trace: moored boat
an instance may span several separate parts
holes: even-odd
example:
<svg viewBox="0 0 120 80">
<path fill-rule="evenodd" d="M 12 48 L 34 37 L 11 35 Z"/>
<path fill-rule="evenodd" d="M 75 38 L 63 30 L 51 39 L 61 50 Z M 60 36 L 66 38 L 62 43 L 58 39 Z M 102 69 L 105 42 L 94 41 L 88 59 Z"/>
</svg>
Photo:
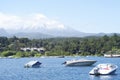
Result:
<svg viewBox="0 0 120 80">
<path fill-rule="evenodd" d="M 103 75 L 114 74 L 116 70 L 118 67 L 118 66 L 113 64 L 107 63 L 103 63 L 105 64 L 99 64 L 95 67 L 88 73 L 91 75 Z"/>
<path fill-rule="evenodd" d="M 31 61 L 25 64 L 24 67 L 27 68 L 37 68 L 41 66 L 39 65 L 43 64 L 38 61 L 36 59 L 35 61 Z"/>
<path fill-rule="evenodd" d="M 116 58 L 120 57 L 120 54 L 104 54 L 104 57 L 109 58 Z"/>
<path fill-rule="evenodd" d="M 63 63 L 67 66 L 89 66 L 95 63 L 96 61 L 97 60 L 92 60 L 84 59 L 80 59 L 78 60 L 74 60 L 66 61 Z"/>
<path fill-rule="evenodd" d="M 65 58 L 65 56 L 58 56 L 58 58 Z"/>
</svg>

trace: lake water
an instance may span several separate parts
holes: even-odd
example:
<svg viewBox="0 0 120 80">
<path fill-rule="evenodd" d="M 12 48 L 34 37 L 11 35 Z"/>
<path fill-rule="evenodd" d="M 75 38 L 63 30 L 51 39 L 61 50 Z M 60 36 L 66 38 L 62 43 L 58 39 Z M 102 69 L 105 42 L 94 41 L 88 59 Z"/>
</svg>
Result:
<svg viewBox="0 0 120 80">
<path fill-rule="evenodd" d="M 120 58 L 112 58 L 96 57 L 67 57 L 65 58 L 27 58 L 11 59 L 0 59 L 0 80 L 120 80 Z M 112 75 L 107 75 L 99 76 L 89 75 L 89 71 L 95 66 L 100 63 L 113 63 L 117 65 L 118 65 L 118 70 L 117 68 L 116 74 Z M 67 67 L 61 64 L 64 62 L 64 61 L 74 59 L 81 59 L 79 58 L 84 58 L 88 59 L 97 60 L 97 61 L 93 66 L 79 67 Z M 38 60 L 43 63 L 42 64 L 40 68 L 24 68 L 24 64 L 32 60 Z"/>
</svg>

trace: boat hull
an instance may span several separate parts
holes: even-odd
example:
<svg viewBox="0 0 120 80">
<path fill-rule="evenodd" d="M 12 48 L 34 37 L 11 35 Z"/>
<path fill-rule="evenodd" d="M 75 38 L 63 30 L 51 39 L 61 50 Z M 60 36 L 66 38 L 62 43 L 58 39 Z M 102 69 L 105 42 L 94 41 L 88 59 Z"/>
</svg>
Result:
<svg viewBox="0 0 120 80">
<path fill-rule="evenodd" d="M 82 61 L 84 62 L 80 61 L 82 62 L 76 62 L 70 63 L 66 63 L 66 66 L 89 66 L 95 63 L 97 61 Z"/>
<path fill-rule="evenodd" d="M 91 75 L 108 75 L 115 74 L 116 70 L 114 70 L 112 71 L 103 73 L 103 72 L 96 73 L 94 72 L 88 73 Z"/>
<path fill-rule="evenodd" d="M 39 61 L 31 61 L 27 63 L 23 66 L 26 68 L 39 68 L 41 64 Z"/>
<path fill-rule="evenodd" d="M 92 69 L 89 73 L 91 75 L 104 75 L 115 74 L 117 67 L 117 65 L 109 64 L 104 64 L 100 65 L 99 63 L 99 65 Z"/>
</svg>

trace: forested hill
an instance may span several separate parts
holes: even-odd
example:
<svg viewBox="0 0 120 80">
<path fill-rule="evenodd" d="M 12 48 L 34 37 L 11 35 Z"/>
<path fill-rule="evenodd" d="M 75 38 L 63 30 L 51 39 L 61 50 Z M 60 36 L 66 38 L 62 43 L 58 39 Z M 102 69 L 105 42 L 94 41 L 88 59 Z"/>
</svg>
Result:
<svg viewBox="0 0 120 80">
<path fill-rule="evenodd" d="M 20 49 L 23 48 L 34 47 L 38 48 L 42 47 L 45 48 L 45 53 L 41 55 L 46 55 L 50 56 L 50 55 L 54 56 L 63 55 L 71 55 L 75 54 L 82 55 L 102 55 L 108 52 L 109 51 L 117 50 L 120 51 L 119 48 L 120 50 L 120 36 L 119 36 L 116 34 L 112 35 L 114 36 L 108 36 L 106 35 L 102 37 L 94 37 L 78 38 L 73 38 L 75 37 L 69 38 L 57 38 L 41 39 L 33 39 L 31 40 L 27 38 L 19 38 L 15 37 L 11 38 L 4 37 L 0 37 L 0 51 L 1 51 L 0 55 L 3 56 L 9 56 L 16 55 L 24 57 L 35 56 L 34 54 L 36 53 L 29 52 L 25 54 L 27 55 L 23 55 L 23 51 L 22 53 Z M 118 53 L 120 53 L 119 51 Z"/>
</svg>

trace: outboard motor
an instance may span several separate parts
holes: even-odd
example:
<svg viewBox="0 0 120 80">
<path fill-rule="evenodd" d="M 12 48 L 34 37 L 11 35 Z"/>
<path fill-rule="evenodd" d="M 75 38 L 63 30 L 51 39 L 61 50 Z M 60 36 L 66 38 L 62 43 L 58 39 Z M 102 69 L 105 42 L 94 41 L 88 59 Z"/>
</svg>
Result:
<svg viewBox="0 0 120 80">
<path fill-rule="evenodd" d="M 94 74 L 97 75 L 101 74 L 99 72 L 99 68 L 95 68 L 94 70 Z"/>
<path fill-rule="evenodd" d="M 67 62 L 66 61 L 61 64 L 66 64 Z"/>
</svg>

